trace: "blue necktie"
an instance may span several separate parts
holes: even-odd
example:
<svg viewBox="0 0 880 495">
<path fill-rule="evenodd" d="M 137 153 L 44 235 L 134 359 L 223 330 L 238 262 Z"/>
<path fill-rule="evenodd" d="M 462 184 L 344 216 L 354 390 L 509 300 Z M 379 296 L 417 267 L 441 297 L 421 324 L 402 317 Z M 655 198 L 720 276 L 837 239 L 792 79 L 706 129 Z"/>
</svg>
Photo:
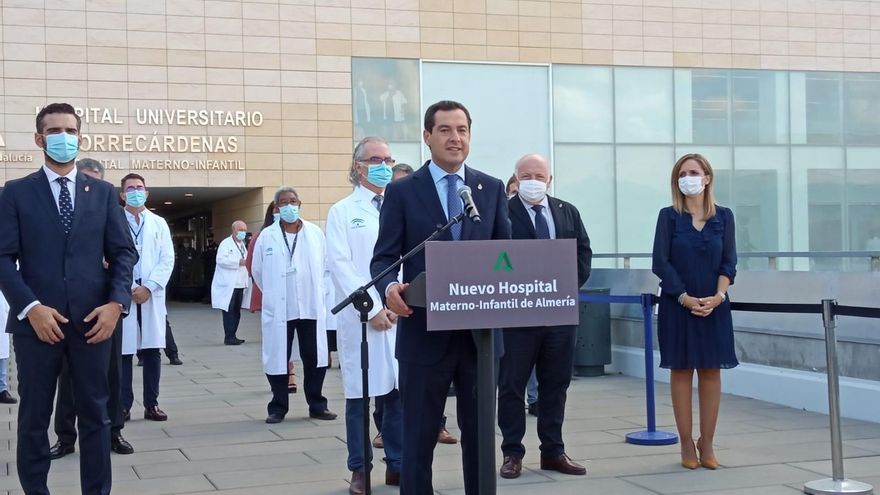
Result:
<svg viewBox="0 0 880 495">
<path fill-rule="evenodd" d="M 66 235 L 69 235 L 72 227 L 73 213 L 73 206 L 70 192 L 67 186 L 69 179 L 66 177 L 60 177 L 55 180 L 60 184 L 59 205 L 60 216 L 63 228 Z"/>
<path fill-rule="evenodd" d="M 532 208 L 535 212 L 535 225 L 536 237 L 539 239 L 550 239 L 550 233 L 548 224 L 545 217 L 542 212 L 543 208 L 543 205 L 533 205 Z"/>
<path fill-rule="evenodd" d="M 447 198 L 446 198 L 448 214 L 448 220 L 449 220 L 458 215 L 463 211 L 463 206 L 458 194 L 458 182 L 461 178 L 455 174 L 449 174 L 446 176 L 447 184 Z M 451 226 L 451 232 L 453 240 L 460 240 L 461 238 L 462 226 L 460 222 Z"/>
</svg>

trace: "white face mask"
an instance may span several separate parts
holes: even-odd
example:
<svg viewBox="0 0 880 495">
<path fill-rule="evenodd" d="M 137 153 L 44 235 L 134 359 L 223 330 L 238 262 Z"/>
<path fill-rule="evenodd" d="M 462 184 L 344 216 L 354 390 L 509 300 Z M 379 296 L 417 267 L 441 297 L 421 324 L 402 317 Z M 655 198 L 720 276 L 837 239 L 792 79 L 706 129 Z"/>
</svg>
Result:
<svg viewBox="0 0 880 495">
<path fill-rule="evenodd" d="M 696 196 L 703 192 L 705 188 L 703 181 L 704 177 L 700 176 L 686 176 L 684 177 L 680 177 L 678 181 L 679 189 L 685 196 Z"/>
<path fill-rule="evenodd" d="M 540 203 L 546 195 L 547 191 L 547 183 L 537 180 L 523 180 L 519 182 L 518 193 L 526 202 L 534 204 Z"/>
</svg>

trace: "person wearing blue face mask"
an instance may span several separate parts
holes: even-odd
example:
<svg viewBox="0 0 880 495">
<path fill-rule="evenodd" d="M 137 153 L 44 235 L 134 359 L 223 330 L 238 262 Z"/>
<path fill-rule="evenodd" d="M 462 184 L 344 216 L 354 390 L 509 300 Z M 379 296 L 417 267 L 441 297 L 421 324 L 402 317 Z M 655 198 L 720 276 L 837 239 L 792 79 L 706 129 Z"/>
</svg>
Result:
<svg viewBox="0 0 880 495">
<path fill-rule="evenodd" d="M 326 224 L 328 268 L 336 290 L 337 301 L 371 280 L 369 265 L 378 236 L 380 212 L 384 198 L 385 188 L 392 178 L 394 161 L 389 146 L 383 138 L 367 137 L 360 141 L 354 150 L 348 178 L 355 190 L 330 208 Z M 386 459 L 385 484 L 399 486 L 402 440 L 402 409 L 398 387 L 398 365 L 394 355 L 397 315 L 385 308 L 377 291 L 372 287 L 368 292 L 374 303 L 367 327 L 367 339 L 369 346 L 369 396 L 384 400 L 384 410 L 381 428 Z M 366 492 L 365 473 L 371 466 L 372 459 L 364 459 L 364 436 L 370 434 L 365 430 L 361 364 L 362 329 L 359 313 L 348 306 L 338 316 L 337 332 L 339 357 L 346 400 L 346 437 L 348 448 L 347 468 L 353 473 L 348 494 L 359 495 Z"/>
<path fill-rule="evenodd" d="M 50 464 L 48 429 L 62 358 L 68 358 L 79 427 L 81 494 L 104 495 L 111 492 L 111 424 L 107 412 L 109 363 L 112 355 L 111 338 L 120 315 L 127 312 L 132 301 L 132 270 L 138 258 L 112 185 L 77 172 L 74 161 L 79 149 L 81 119 L 70 104 L 54 103 L 42 108 L 36 117 L 35 144 L 44 151 L 45 165 L 30 175 L 6 182 L 0 198 L 0 287 L 10 307 L 7 331 L 12 335 L 18 374 L 20 401 L 18 412 L 16 467 L 23 493 L 48 494 L 47 480 Z M 106 272 L 102 261 L 108 261 Z"/>
<path fill-rule="evenodd" d="M 288 380 L 288 364 L 292 355 L 299 354 L 303 363 L 303 388 L 311 419 L 332 420 L 338 416 L 329 410 L 327 401 L 322 392 L 328 361 L 328 343 L 326 327 L 327 311 L 325 300 L 325 237 L 320 228 L 300 217 L 301 198 L 293 187 L 282 187 L 275 194 L 276 211 L 280 214 L 279 221 L 265 228 L 255 242 L 252 266 L 253 282 L 263 292 L 261 319 L 263 369 L 272 390 L 272 398 L 268 405 L 266 422 L 272 424 L 283 421 L 289 409 Z"/>
<path fill-rule="evenodd" d="M 211 295 L 213 308 L 222 310 L 222 317 L 224 332 L 224 345 L 240 345 L 246 341 L 236 336 L 239 324 L 244 298 L 244 293 L 249 284 L 249 273 L 246 265 L 247 251 L 244 241 L 247 234 L 247 226 L 242 220 L 236 220 L 231 227 L 231 234 L 221 242 L 217 250 L 215 270 L 212 282 Z"/>
</svg>

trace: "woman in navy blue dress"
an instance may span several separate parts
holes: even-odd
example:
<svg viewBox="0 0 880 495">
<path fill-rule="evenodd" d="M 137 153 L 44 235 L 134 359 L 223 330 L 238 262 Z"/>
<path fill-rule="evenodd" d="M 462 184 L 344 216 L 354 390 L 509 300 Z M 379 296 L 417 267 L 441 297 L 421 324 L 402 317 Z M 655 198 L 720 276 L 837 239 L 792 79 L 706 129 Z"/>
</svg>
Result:
<svg viewBox="0 0 880 495">
<path fill-rule="evenodd" d="M 737 367 L 729 301 L 726 295 L 728 287 L 734 282 L 736 267 L 735 226 L 732 211 L 715 204 L 712 188 L 714 176 L 710 163 L 700 154 L 688 154 L 677 160 L 671 175 L 672 206 L 664 208 L 659 213 L 654 242 L 652 271 L 661 279 L 658 324 L 658 340 L 661 357 L 660 366 L 671 370 L 671 394 L 675 418 L 681 442 L 682 466 L 693 469 L 700 465 L 710 469 L 719 467 L 712 445 L 717 422 L 721 393 L 720 369 Z M 692 387 L 694 370 L 697 370 L 700 417 L 700 439 L 695 443 L 692 434 Z"/>
</svg>

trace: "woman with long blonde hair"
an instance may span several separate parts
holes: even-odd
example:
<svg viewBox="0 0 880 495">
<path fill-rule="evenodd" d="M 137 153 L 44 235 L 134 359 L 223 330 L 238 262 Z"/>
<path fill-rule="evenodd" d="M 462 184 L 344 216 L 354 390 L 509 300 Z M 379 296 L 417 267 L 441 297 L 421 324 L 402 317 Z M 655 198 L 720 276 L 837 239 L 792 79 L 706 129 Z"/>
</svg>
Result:
<svg viewBox="0 0 880 495">
<path fill-rule="evenodd" d="M 672 206 L 664 208 L 659 213 L 654 242 L 652 270 L 661 280 L 658 322 L 658 341 L 661 357 L 661 367 L 671 369 L 671 394 L 675 419 L 681 442 L 681 465 L 691 470 L 701 465 L 709 470 L 719 467 L 712 445 L 717 423 L 721 394 L 721 369 L 732 368 L 738 365 L 734 347 L 733 328 L 727 290 L 734 281 L 736 270 L 735 220 L 731 210 L 715 204 L 713 189 L 714 173 L 707 159 L 700 154 L 686 154 L 676 162 L 671 175 Z M 692 389 L 694 369 L 698 377 L 700 438 L 694 443 L 692 429 Z"/>
</svg>

